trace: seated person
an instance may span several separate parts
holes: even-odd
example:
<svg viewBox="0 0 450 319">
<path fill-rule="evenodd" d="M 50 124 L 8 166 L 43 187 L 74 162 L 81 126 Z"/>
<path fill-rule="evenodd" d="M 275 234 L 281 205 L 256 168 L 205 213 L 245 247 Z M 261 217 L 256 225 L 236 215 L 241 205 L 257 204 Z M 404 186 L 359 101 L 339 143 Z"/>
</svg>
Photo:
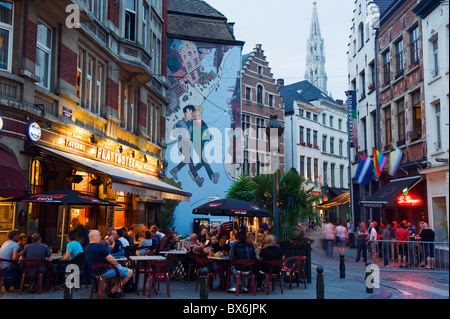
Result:
<svg viewBox="0 0 450 319">
<path fill-rule="evenodd" d="M 133 271 L 126 267 L 122 267 L 111 254 L 109 250 L 105 245 L 101 244 L 101 236 L 99 230 L 92 230 L 89 234 L 89 239 L 90 243 L 85 250 L 87 260 L 90 265 L 97 264 L 102 264 L 111 265 L 117 268 L 121 276 L 123 285 L 127 283 L 131 279 L 133 275 Z M 107 296 L 111 298 L 119 298 L 120 296 L 118 291 L 120 287 L 120 282 L 116 282 L 109 292 L 106 293 Z M 108 268 L 100 269 L 102 279 L 109 279 L 114 277 L 116 273 L 115 273 L 114 269 Z"/>
<path fill-rule="evenodd" d="M 8 232 L 8 241 L 4 242 L 0 249 L 0 258 L 8 260 L 17 261 L 19 257 L 19 253 L 18 252 L 20 247 L 18 243 L 19 239 L 19 230 L 12 230 Z M 11 286 L 19 286 L 18 266 L 16 263 L 6 262 L 0 262 L 0 270 L 2 274 L 3 280 L 3 284 L 7 292 Z M 1 292 L 2 287 L 0 287 Z"/>
<path fill-rule="evenodd" d="M 202 228 L 200 232 L 197 237 L 198 237 L 198 242 L 196 243 L 201 244 L 206 244 L 207 238 L 207 230 L 206 228 Z"/>
<path fill-rule="evenodd" d="M 251 244 L 247 242 L 247 237 L 245 231 L 240 231 L 238 234 L 238 239 L 239 241 L 232 246 L 230 254 L 230 261 L 243 260 L 257 260 L 257 256 L 254 248 Z M 232 276 L 231 279 L 231 288 L 228 290 L 231 292 L 236 292 L 236 277 Z M 240 273 L 241 269 L 240 264 L 235 266 L 231 267 L 231 271 L 232 271 L 236 274 Z M 244 291 L 248 291 L 246 283 L 243 279 L 242 285 L 241 285 Z"/>
<path fill-rule="evenodd" d="M 161 240 L 159 247 L 159 251 L 166 251 L 170 250 L 175 249 L 175 243 L 174 238 L 175 238 L 172 232 L 171 231 L 167 231 L 166 234 Z"/>
<path fill-rule="evenodd" d="M 26 234 L 25 233 L 21 233 L 19 236 L 19 240 L 18 242 L 19 246 L 18 253 L 20 254 L 24 249 L 28 242 L 28 238 Z"/>
<path fill-rule="evenodd" d="M 151 231 L 152 248 L 153 246 L 152 251 L 156 252 L 159 248 L 160 242 L 162 237 L 161 236 L 157 234 L 157 229 L 155 228 L 151 228 L 150 233 Z"/>
<path fill-rule="evenodd" d="M 71 230 L 67 235 L 67 237 L 68 243 L 66 248 L 66 252 L 62 260 L 63 261 L 69 261 L 74 259 L 79 253 L 83 253 L 83 249 L 80 243 L 75 239 L 76 237 L 76 231 Z"/>
<path fill-rule="evenodd" d="M 272 235 L 267 235 L 265 238 L 265 244 L 262 248 L 259 255 L 261 261 L 270 261 L 279 260 L 284 261 L 285 257 L 283 250 L 278 246 L 276 244 L 276 238 Z M 259 288 L 261 287 L 261 283 L 264 277 L 264 274 L 269 273 L 271 265 L 265 264 L 260 264 L 259 271 L 257 278 L 257 287 Z M 272 269 L 272 274 L 280 273 L 281 268 L 278 266 Z M 265 283 L 268 284 L 270 283 Z"/>
<path fill-rule="evenodd" d="M 210 256 L 214 256 L 216 254 L 220 252 L 222 252 L 224 256 L 228 256 L 230 252 L 231 248 L 230 247 L 226 242 L 227 242 L 227 235 L 223 233 L 218 236 L 218 237 L 217 241 L 212 244 L 209 253 Z M 213 238 L 217 238 L 217 236 L 213 236 Z"/>
<path fill-rule="evenodd" d="M 137 249 L 138 253 L 138 255 L 142 256 L 146 255 L 146 253 L 148 249 L 140 249 L 139 247 L 150 247 L 153 245 L 152 236 L 150 230 L 145 230 L 144 235 L 144 239 L 142 239 L 139 245 Z"/>
<path fill-rule="evenodd" d="M 36 260 L 46 260 L 51 263 L 52 259 L 52 254 L 49 247 L 41 242 L 41 238 L 40 234 L 36 233 L 32 235 L 32 243 L 26 246 L 20 255 L 19 261 L 35 259 Z M 37 267 L 31 266 L 28 270 L 27 276 L 34 276 L 38 274 L 35 272 L 43 273 L 47 270 L 47 266 L 43 263 L 39 263 Z M 30 292 L 34 292 L 36 288 L 37 280 L 35 279 L 30 282 L 29 288 Z"/>
<path fill-rule="evenodd" d="M 122 243 L 121 242 L 118 238 L 117 231 L 113 228 L 112 228 L 107 231 L 107 239 L 103 240 L 102 243 L 103 244 L 109 249 L 111 254 L 113 257 L 124 256 L 125 254 Z"/>
<path fill-rule="evenodd" d="M 204 254 L 204 250 L 203 252 L 204 246 L 202 245 L 197 243 L 197 234 L 193 233 L 190 236 L 190 243 L 188 246 L 185 239 L 181 240 L 181 245 L 185 248 L 187 252 L 187 256 L 192 255 L 200 256 Z M 188 273 L 190 264 L 194 261 L 190 258 L 185 258 L 183 262 L 183 264 L 186 274 Z M 189 278 L 192 280 L 195 278 Z"/>
</svg>

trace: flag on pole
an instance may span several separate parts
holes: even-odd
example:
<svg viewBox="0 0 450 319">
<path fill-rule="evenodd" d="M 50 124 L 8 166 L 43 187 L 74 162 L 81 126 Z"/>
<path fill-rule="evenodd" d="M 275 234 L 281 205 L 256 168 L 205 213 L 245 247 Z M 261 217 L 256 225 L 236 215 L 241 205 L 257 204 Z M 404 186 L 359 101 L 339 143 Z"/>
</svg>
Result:
<svg viewBox="0 0 450 319">
<path fill-rule="evenodd" d="M 374 165 L 373 161 L 370 157 L 365 154 L 361 155 L 361 159 L 356 172 L 354 178 L 355 183 L 363 185 L 367 185 L 374 171 Z"/>
<path fill-rule="evenodd" d="M 386 163 L 387 159 L 387 157 L 385 156 L 375 148 L 373 148 L 374 152 L 374 177 L 375 181 L 378 181 L 381 175 L 383 169 Z"/>
<path fill-rule="evenodd" d="M 389 173 L 391 176 L 395 176 L 396 173 L 400 166 L 403 160 L 404 154 L 401 150 L 392 145 L 393 150 L 390 154 L 390 158 Z"/>
<path fill-rule="evenodd" d="M 310 179 L 308 177 L 305 182 L 305 185 L 308 186 L 309 184 Z"/>
</svg>

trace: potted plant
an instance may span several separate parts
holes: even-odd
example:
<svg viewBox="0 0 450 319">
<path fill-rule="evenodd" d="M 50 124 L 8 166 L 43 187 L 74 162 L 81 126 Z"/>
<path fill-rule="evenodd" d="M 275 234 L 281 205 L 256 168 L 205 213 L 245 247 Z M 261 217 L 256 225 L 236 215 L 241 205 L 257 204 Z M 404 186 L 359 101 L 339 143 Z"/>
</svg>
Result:
<svg viewBox="0 0 450 319">
<path fill-rule="evenodd" d="M 300 141 L 300 145 L 302 146 L 306 146 L 306 143 L 304 141 Z"/>
<path fill-rule="evenodd" d="M 371 90 L 375 89 L 375 84 L 373 83 L 369 85 L 368 88 L 370 90 Z"/>
<path fill-rule="evenodd" d="M 418 129 L 414 129 L 414 130 L 408 132 L 409 138 L 410 136 L 411 141 L 415 141 L 418 140 L 421 136 L 419 135 L 421 135 Z"/>
</svg>

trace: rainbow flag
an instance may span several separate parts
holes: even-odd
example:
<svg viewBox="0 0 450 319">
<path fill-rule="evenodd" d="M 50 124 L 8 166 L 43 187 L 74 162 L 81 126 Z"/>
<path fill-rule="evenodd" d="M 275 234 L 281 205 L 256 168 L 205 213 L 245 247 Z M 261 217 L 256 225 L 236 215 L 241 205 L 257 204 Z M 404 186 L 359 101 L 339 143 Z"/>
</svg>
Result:
<svg viewBox="0 0 450 319">
<path fill-rule="evenodd" d="M 375 148 L 373 148 L 374 152 L 374 177 L 375 181 L 378 181 L 380 177 L 385 164 L 386 164 L 387 158 L 386 156 L 385 156 Z"/>
<path fill-rule="evenodd" d="M 305 182 L 305 185 L 308 186 L 310 181 L 310 180 L 308 177 Z"/>
<path fill-rule="evenodd" d="M 315 181 L 315 186 L 317 189 L 320 185 L 320 177 L 321 179 L 320 175 Z"/>
</svg>

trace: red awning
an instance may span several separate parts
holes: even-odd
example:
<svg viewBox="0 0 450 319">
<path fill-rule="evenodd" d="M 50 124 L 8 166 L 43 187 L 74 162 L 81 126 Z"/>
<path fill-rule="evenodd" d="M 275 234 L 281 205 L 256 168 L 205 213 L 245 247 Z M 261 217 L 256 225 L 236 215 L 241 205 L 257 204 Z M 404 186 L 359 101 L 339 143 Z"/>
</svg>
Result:
<svg viewBox="0 0 450 319">
<path fill-rule="evenodd" d="M 0 149 L 0 197 L 5 198 L 20 198 L 24 196 L 26 191 L 25 184 L 25 178 L 22 173 L 20 165 L 14 157 L 8 153 Z"/>
</svg>

